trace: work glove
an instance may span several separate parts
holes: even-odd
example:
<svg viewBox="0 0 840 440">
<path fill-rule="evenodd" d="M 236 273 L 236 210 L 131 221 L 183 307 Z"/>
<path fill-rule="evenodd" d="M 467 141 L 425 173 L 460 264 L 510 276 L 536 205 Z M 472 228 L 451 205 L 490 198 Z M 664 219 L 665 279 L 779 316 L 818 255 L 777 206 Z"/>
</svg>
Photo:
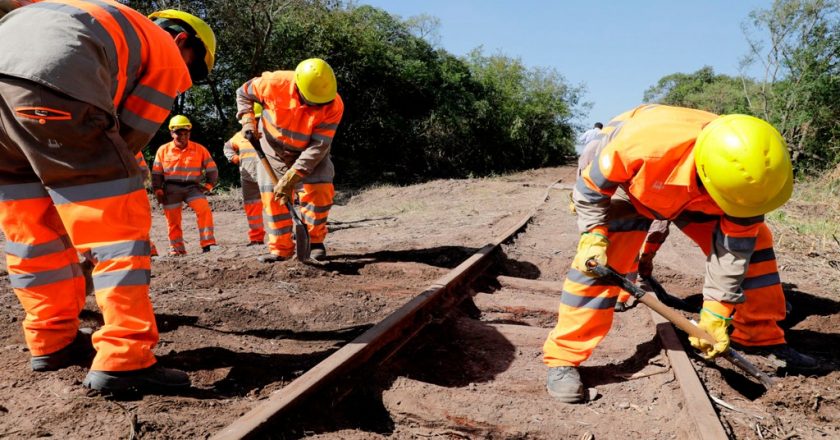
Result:
<svg viewBox="0 0 840 440">
<path fill-rule="evenodd" d="M 640 277 L 645 278 L 649 278 L 652 276 L 653 264 L 653 259 L 656 254 L 650 253 L 642 253 L 640 256 L 638 266 L 638 273 Z"/>
<path fill-rule="evenodd" d="M 260 135 L 256 128 L 256 119 L 253 113 L 244 113 L 239 121 L 242 127 L 241 133 L 247 140 L 249 137 L 249 132 L 253 135 L 255 139 L 259 139 Z"/>
<path fill-rule="evenodd" d="M 578 246 L 577 251 L 572 264 L 573 268 L 589 276 L 594 277 L 598 275 L 590 271 L 586 264 L 590 259 L 594 260 L 599 266 L 607 266 L 607 248 L 609 241 L 607 237 L 600 232 L 586 232 L 581 235 Z"/>
<path fill-rule="evenodd" d="M 238 154 L 231 156 L 230 162 L 235 165 L 239 165 L 240 163 L 240 157 Z"/>
<path fill-rule="evenodd" d="M 286 172 L 279 180 L 274 189 L 274 198 L 280 202 L 280 204 L 284 204 L 287 202 L 292 202 L 294 199 L 294 193 L 296 185 L 302 180 L 302 176 L 298 175 L 294 170 L 290 168 Z"/>
<path fill-rule="evenodd" d="M 164 204 L 165 197 L 164 192 L 162 189 L 156 189 L 154 192 L 155 197 L 158 203 L 162 205 Z"/>
<path fill-rule="evenodd" d="M 701 351 L 703 355 L 706 359 L 712 359 L 728 350 L 730 343 L 729 335 L 727 330 L 732 319 L 730 316 L 735 307 L 730 304 L 713 301 L 704 301 L 700 314 L 700 321 L 697 326 L 704 330 L 718 342 L 713 344 L 695 337 L 689 337 L 689 341 L 691 345 Z"/>
<path fill-rule="evenodd" d="M 569 192 L 569 203 L 568 207 L 571 214 L 576 215 L 576 208 L 574 200 L 573 193 Z"/>
</svg>

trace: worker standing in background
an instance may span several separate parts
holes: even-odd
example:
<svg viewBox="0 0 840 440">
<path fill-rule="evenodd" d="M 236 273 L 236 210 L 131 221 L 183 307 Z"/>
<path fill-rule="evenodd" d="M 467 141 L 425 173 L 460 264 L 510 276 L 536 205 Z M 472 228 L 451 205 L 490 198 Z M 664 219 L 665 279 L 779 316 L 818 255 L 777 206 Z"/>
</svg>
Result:
<svg viewBox="0 0 840 440">
<path fill-rule="evenodd" d="M 209 152 L 204 146 L 190 140 L 192 125 L 187 116 L 177 115 L 169 121 L 169 129 L 173 141 L 163 145 L 157 151 L 152 170 L 152 185 L 156 199 L 163 207 L 168 227 L 168 234 L 170 246 L 170 255 L 183 255 L 187 253 L 183 236 L 182 224 L 182 205 L 185 203 L 195 212 L 202 251 L 209 252 L 212 246 L 216 245 L 212 212 L 206 196 L 214 187 L 218 179 L 218 170 Z"/>
<path fill-rule="evenodd" d="M 48 371 L 90 362 L 91 342 L 96 352 L 83 385 L 104 392 L 136 391 L 141 393 L 189 387 L 190 381 L 186 372 L 159 366 L 152 351 L 159 338 L 149 294 L 150 266 L 148 238 L 152 215 L 135 154 L 148 143 L 166 117 L 177 95 L 207 76 L 215 61 L 215 36 L 207 24 L 191 14 L 175 10 L 156 11 L 148 18 L 125 5 L 110 0 L 84 1 L 47 0 L 20 7 L 5 15 L 0 23 L 0 201 L 0 224 L 7 240 L 5 248 L 10 283 L 27 314 L 22 324 L 33 371 Z M 76 252 L 93 257 L 92 283 L 104 325 L 91 336 L 79 331 L 79 314 L 85 303 L 85 285 Z"/>
<path fill-rule="evenodd" d="M 785 318 L 785 301 L 775 261 L 770 230 L 764 222 L 764 215 L 785 203 L 792 193 L 793 177 L 787 146 L 778 131 L 765 121 L 747 115 L 716 115 L 704 111 L 660 105 L 644 105 L 622 114 L 611 121 L 594 158 L 577 180 L 574 197 L 581 234 L 578 250 L 563 286 L 557 323 L 544 344 L 544 363 L 549 366 L 547 383 L 548 393 L 560 401 L 572 403 L 583 400 L 583 386 L 576 366 L 586 360 L 611 327 L 619 286 L 603 284 L 586 266 L 591 260 L 625 274 L 635 269 L 637 256 L 653 219 L 669 219 L 698 244 L 707 257 L 703 307 L 698 325 L 719 341 L 714 345 L 690 337 L 690 343 L 711 359 L 729 348 L 728 327 L 736 321 L 731 339 L 742 346 L 757 347 L 792 364 L 805 365 L 814 361 L 789 347 L 777 322 Z"/>
<path fill-rule="evenodd" d="M 307 225 L 311 242 L 311 258 L 319 261 L 327 257 L 324 242 L 327 232 L 327 221 L 334 195 L 334 167 L 330 157 L 331 145 L 345 106 L 337 92 L 337 82 L 332 68 L 322 59 L 312 58 L 300 62 L 294 71 L 267 72 L 244 83 L 237 91 L 237 115 L 242 125 L 242 133 L 259 133 L 262 147 L 268 160 L 280 178 L 277 185 L 273 185 L 264 169 L 258 166 L 258 177 L 269 237 L 269 255 L 258 257 L 261 262 L 276 262 L 292 258 L 295 248 L 292 239 L 292 220 L 285 204 L 287 200 L 293 203 L 298 185 L 302 183 L 300 202 L 303 220 Z M 258 101 L 264 106 L 259 132 L 253 108 Z"/>
<path fill-rule="evenodd" d="M 225 143 L 223 151 L 226 158 L 239 168 L 244 209 L 249 228 L 248 235 L 249 245 L 262 245 L 264 241 L 265 231 L 263 224 L 262 205 L 259 186 L 257 182 L 257 168 L 262 166 L 255 150 L 249 141 L 239 131 Z M 258 103 L 254 103 L 255 124 L 258 124 L 261 117 L 263 107 Z"/>
<path fill-rule="evenodd" d="M 135 158 L 138 166 L 140 169 L 141 174 L 144 180 L 144 186 L 151 185 L 151 172 L 146 162 L 142 150 L 136 154 Z M 150 238 L 150 255 L 154 257 L 155 256 L 159 256 L 155 245 Z"/>
<path fill-rule="evenodd" d="M 592 128 L 586 131 L 580 136 L 576 145 L 576 151 L 583 159 L 585 147 L 591 142 L 597 138 L 603 128 L 603 124 L 600 122 L 596 122 Z"/>
</svg>

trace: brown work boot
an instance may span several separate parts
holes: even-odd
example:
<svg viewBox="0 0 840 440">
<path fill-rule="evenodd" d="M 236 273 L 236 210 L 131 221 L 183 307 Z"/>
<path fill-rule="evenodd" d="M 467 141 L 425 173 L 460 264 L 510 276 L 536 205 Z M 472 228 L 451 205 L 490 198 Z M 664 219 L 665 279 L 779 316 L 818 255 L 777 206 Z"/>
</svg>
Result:
<svg viewBox="0 0 840 440">
<path fill-rule="evenodd" d="M 80 328 L 74 340 L 69 344 L 61 349 L 49 354 L 37 356 L 33 356 L 30 361 L 31 369 L 37 372 L 53 371 L 73 365 L 78 365 L 89 366 L 95 355 L 95 351 L 92 345 L 91 337 L 93 330 L 90 328 Z"/>
<path fill-rule="evenodd" d="M 152 393 L 163 393 L 185 389 L 190 387 L 191 383 L 189 376 L 183 371 L 177 369 L 161 367 L 158 363 L 140 370 L 122 371 L 108 371 L 90 370 L 83 382 L 84 386 L 103 393 L 110 394 L 133 393 L 143 394 Z"/>
<path fill-rule="evenodd" d="M 317 261 L 322 261 L 326 259 L 327 255 L 324 243 L 312 243 L 310 247 L 310 258 Z"/>
<path fill-rule="evenodd" d="M 269 255 L 264 255 L 257 257 L 257 260 L 262 263 L 275 263 L 289 260 L 292 256 L 283 256 L 272 254 L 267 254 Z"/>
<path fill-rule="evenodd" d="M 584 388 L 577 368 L 569 366 L 562 366 L 558 367 L 553 367 L 549 368 L 547 379 L 547 391 L 555 399 L 565 403 L 578 403 L 584 401 Z"/>
</svg>

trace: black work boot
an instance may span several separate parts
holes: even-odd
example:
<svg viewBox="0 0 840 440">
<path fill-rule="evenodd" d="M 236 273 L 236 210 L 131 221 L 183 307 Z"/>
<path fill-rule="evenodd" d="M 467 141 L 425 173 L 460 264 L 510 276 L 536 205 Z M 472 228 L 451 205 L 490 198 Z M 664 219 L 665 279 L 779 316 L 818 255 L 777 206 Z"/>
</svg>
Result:
<svg viewBox="0 0 840 440">
<path fill-rule="evenodd" d="M 312 243 L 310 246 L 310 258 L 317 261 L 322 261 L 326 259 L 327 255 L 324 243 Z"/>
<path fill-rule="evenodd" d="M 33 371 L 40 372 L 53 371 L 73 365 L 89 366 L 95 355 L 95 351 L 92 345 L 91 339 L 91 335 L 93 331 L 91 328 L 80 328 L 75 338 L 70 344 L 55 352 L 46 355 L 34 356 L 30 359 L 30 364 Z"/>
<path fill-rule="evenodd" d="M 146 394 L 151 393 L 163 393 L 190 388 L 191 382 L 188 375 L 181 370 L 162 367 L 158 363 L 144 369 L 128 371 L 103 371 L 93 370 L 89 371 L 83 383 L 84 386 L 100 392 L 113 394 L 128 393 Z"/>
<path fill-rule="evenodd" d="M 553 367 L 549 368 L 547 379 L 547 391 L 555 399 L 565 403 L 578 403 L 583 401 L 584 397 L 584 388 L 577 368 L 569 366 L 562 366 L 560 367 Z"/>
</svg>

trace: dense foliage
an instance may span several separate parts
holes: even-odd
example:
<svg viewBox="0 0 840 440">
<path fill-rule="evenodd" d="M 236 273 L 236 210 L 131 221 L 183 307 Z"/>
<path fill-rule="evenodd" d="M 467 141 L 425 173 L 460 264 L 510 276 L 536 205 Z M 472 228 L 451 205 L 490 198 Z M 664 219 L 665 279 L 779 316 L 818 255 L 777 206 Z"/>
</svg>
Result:
<svg viewBox="0 0 840 440">
<path fill-rule="evenodd" d="M 187 114 L 195 124 L 193 140 L 206 145 L 217 158 L 221 158 L 221 146 L 239 127 L 235 119 L 235 90 L 246 80 L 268 70 L 292 70 L 300 60 L 311 57 L 323 57 L 334 67 L 346 109 L 332 151 L 340 183 L 368 184 L 377 181 L 404 183 L 438 177 L 462 177 L 559 164 L 573 152 L 574 122 L 581 112 L 581 89 L 568 84 L 560 74 L 552 70 L 526 68 L 520 60 L 501 55 L 485 56 L 479 49 L 462 59 L 432 45 L 435 21 L 426 16 L 403 20 L 374 7 L 348 4 L 341 1 L 239 0 L 203 0 L 195 1 L 129 1 L 132 6 L 144 12 L 176 6 L 204 18 L 216 32 L 218 41 L 217 64 L 209 84 L 195 87 L 186 93 L 173 112 Z M 219 164 L 228 183 L 235 179 L 235 170 L 221 159 Z M 167 131 L 161 130 L 151 149 L 169 140 Z"/>
<path fill-rule="evenodd" d="M 709 66 L 689 74 L 677 73 L 666 76 L 645 92 L 645 99 L 650 102 L 657 102 L 703 109 L 718 113 L 745 113 L 755 115 L 773 123 L 787 140 L 797 172 L 808 176 L 833 167 L 840 162 L 840 0 L 776 0 L 769 9 L 752 12 L 746 27 L 751 50 L 743 61 L 745 67 L 757 64 L 764 73 L 762 78 L 732 77 L 715 74 Z"/>
</svg>

